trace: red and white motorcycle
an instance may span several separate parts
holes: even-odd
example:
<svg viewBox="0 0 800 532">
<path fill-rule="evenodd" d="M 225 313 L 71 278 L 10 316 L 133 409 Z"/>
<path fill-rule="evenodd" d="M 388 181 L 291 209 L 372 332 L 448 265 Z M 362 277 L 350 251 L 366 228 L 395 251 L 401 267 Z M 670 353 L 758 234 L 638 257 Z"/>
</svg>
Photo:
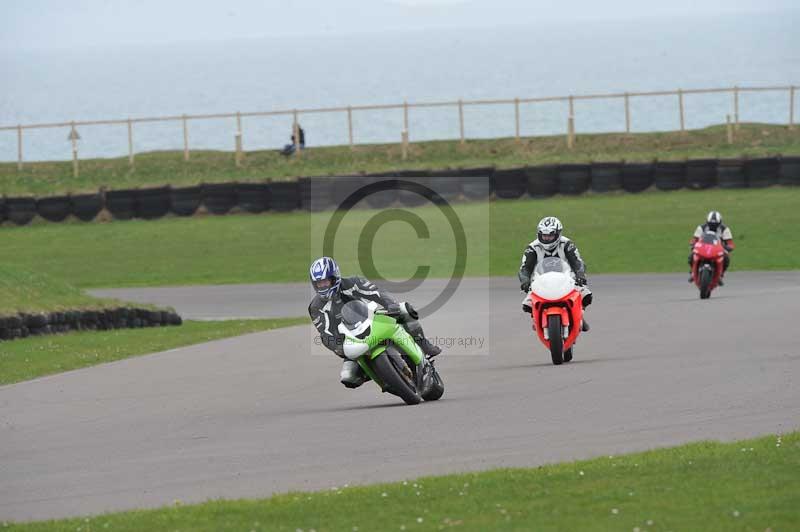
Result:
<svg viewBox="0 0 800 532">
<path fill-rule="evenodd" d="M 547 257 L 536 265 L 530 290 L 533 326 L 540 340 L 550 351 L 553 364 L 557 365 L 573 360 L 573 347 L 582 329 L 583 317 L 582 292 L 575 282 L 575 277 L 568 263 L 558 257 Z"/>
</svg>

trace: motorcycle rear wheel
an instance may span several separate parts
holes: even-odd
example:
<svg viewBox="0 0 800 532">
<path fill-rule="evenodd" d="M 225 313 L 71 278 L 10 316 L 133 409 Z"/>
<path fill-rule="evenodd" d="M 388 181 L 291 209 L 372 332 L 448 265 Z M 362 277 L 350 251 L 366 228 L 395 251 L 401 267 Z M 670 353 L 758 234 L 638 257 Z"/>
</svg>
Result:
<svg viewBox="0 0 800 532">
<path fill-rule="evenodd" d="M 420 403 L 422 399 L 415 386 L 413 380 L 413 375 L 405 362 L 394 346 L 389 346 L 384 353 L 369 361 L 371 368 L 376 375 L 384 384 L 385 390 L 403 399 L 406 404 L 411 405 L 415 405 Z"/>
<path fill-rule="evenodd" d="M 551 358 L 554 365 L 561 365 L 563 362 L 563 342 L 561 317 L 558 315 L 552 315 L 548 317 L 548 331 L 550 346 Z"/>
</svg>

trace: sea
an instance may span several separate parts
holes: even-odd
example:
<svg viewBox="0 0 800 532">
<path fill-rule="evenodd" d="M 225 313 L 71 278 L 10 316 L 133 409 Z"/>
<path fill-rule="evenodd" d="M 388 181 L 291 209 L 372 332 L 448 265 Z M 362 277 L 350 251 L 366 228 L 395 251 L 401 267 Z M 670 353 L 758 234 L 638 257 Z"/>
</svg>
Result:
<svg viewBox="0 0 800 532">
<path fill-rule="evenodd" d="M 309 36 L 28 51 L 0 50 L 0 126 L 90 120 L 303 109 L 463 100 L 502 99 L 742 86 L 800 86 L 800 10 L 758 14 L 667 18 L 436 30 L 430 29 L 329 36 Z M 352 116 L 354 143 L 399 143 L 404 126 L 402 109 L 355 111 Z M 675 130 L 680 126 L 677 96 L 631 98 L 629 107 L 633 132 Z M 464 133 L 467 138 L 509 137 L 515 134 L 514 105 L 464 106 Z M 460 138 L 458 107 L 410 108 L 408 130 L 411 141 Z M 616 132 L 626 130 L 623 100 L 576 100 L 575 132 Z M 278 149 L 290 140 L 292 116 L 243 117 L 241 138 L 245 150 Z M 129 153 L 126 125 L 78 126 L 80 157 L 115 157 Z M 566 102 L 520 104 L 520 133 L 525 136 L 560 134 L 566 132 L 568 111 Z M 790 105 L 788 91 L 739 94 L 740 120 L 748 122 L 788 123 Z M 23 130 L 23 155 L 26 161 L 70 159 L 69 128 Z M 685 95 L 685 120 L 687 129 L 722 123 L 734 111 L 731 94 Z M 349 143 L 347 113 L 300 114 L 308 147 Z M 188 131 L 190 149 L 232 150 L 238 127 L 234 119 L 189 120 Z M 180 121 L 134 124 L 133 143 L 135 152 L 183 149 L 183 130 Z M 0 131 L 0 161 L 17 160 L 17 131 Z M 795 121 L 800 121 L 800 89 L 795 96 Z"/>
</svg>

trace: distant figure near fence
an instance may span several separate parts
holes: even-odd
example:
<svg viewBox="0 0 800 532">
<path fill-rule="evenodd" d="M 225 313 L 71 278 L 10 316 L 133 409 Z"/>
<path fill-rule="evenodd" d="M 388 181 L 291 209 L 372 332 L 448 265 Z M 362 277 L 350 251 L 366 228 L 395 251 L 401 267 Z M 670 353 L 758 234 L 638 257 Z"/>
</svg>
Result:
<svg viewBox="0 0 800 532">
<path fill-rule="evenodd" d="M 295 136 L 293 133 L 290 138 L 292 143 L 285 145 L 281 151 L 281 155 L 288 156 L 292 154 L 296 151 L 298 143 L 296 141 Z M 298 124 L 297 128 L 298 132 L 299 140 L 299 148 L 304 150 L 305 146 L 305 134 L 303 128 Z"/>
</svg>

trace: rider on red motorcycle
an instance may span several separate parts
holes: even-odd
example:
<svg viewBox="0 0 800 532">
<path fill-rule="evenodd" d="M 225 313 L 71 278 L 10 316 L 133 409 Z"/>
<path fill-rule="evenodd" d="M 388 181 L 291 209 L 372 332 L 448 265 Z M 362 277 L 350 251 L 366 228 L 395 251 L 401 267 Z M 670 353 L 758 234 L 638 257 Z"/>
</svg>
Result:
<svg viewBox="0 0 800 532">
<path fill-rule="evenodd" d="M 531 277 L 538 261 L 546 257 L 556 256 L 567 262 L 575 274 L 575 281 L 582 295 L 582 304 L 584 309 L 591 303 L 593 298 L 591 290 L 586 286 L 588 282 L 585 275 L 585 265 L 575 244 L 568 238 L 561 235 L 563 227 L 561 223 L 557 218 L 550 216 L 542 219 L 537 226 L 537 239 L 529 243 L 524 251 L 521 266 L 518 273 L 522 291 L 527 293 L 522 305 L 523 312 L 528 314 L 532 312 L 530 294 Z M 583 323 L 583 330 L 588 332 L 589 326 L 584 318 Z"/>
<path fill-rule="evenodd" d="M 691 270 L 693 255 L 692 249 L 694 245 L 702 236 L 707 231 L 714 232 L 720 240 L 725 251 L 722 276 L 727 270 L 730 263 L 730 257 L 729 253 L 735 248 L 731 231 L 729 227 L 722 223 L 722 217 L 719 211 L 710 211 L 707 216 L 707 223 L 697 226 L 690 245 L 690 251 L 688 259 L 688 263 Z M 689 283 L 693 281 L 690 270 Z M 723 285 L 721 277 L 718 284 Z"/>
</svg>

